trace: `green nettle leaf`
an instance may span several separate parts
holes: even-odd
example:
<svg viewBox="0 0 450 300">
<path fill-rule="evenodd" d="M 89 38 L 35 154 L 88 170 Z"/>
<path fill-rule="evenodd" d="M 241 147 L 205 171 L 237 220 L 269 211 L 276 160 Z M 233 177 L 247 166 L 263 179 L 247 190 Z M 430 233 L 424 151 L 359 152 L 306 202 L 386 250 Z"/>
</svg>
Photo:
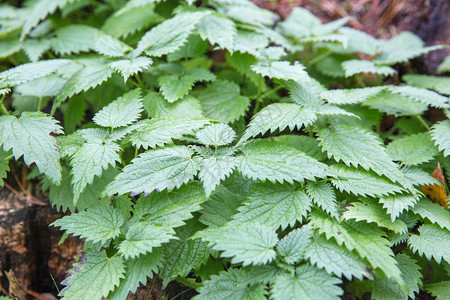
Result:
<svg viewBox="0 0 450 300">
<path fill-rule="evenodd" d="M 137 123 L 134 131 L 129 135 L 133 145 L 137 148 L 143 147 L 144 149 L 153 148 L 159 146 L 163 146 L 168 143 L 172 142 L 172 140 L 181 138 L 185 135 L 193 134 L 197 130 L 203 127 L 204 125 L 209 124 L 209 120 L 202 118 L 176 117 L 164 117 L 160 118 L 156 118 L 143 120 Z"/>
<path fill-rule="evenodd" d="M 147 57 L 138 56 L 140 57 L 128 59 L 121 59 L 110 63 L 109 65 L 112 69 L 121 74 L 124 79 L 124 82 L 126 82 L 130 76 L 146 70 L 153 64 L 153 60 Z"/>
<path fill-rule="evenodd" d="M 60 294 L 65 299 L 71 299 L 75 300 L 80 299 L 99 299 L 103 297 L 107 297 L 108 293 L 114 289 L 119 283 L 121 279 L 125 277 L 125 265 L 121 257 L 115 256 L 108 258 L 104 250 L 100 252 L 89 252 L 86 257 L 81 258 L 86 261 L 84 264 L 71 270 L 71 277 L 68 278 L 68 287 L 62 290 Z"/>
<path fill-rule="evenodd" d="M 229 126 L 225 124 L 221 123 L 216 123 L 209 125 L 204 128 L 200 130 L 196 133 L 196 139 L 201 143 L 208 146 L 211 145 L 216 146 L 220 146 L 227 145 L 233 142 L 236 136 L 234 130 Z"/>
<path fill-rule="evenodd" d="M 165 21 L 157 26 L 156 26 L 146 33 L 139 42 L 134 54 L 137 56 L 145 51 L 148 55 L 157 57 L 174 52 L 186 43 L 187 39 L 193 32 L 197 24 L 207 13 L 203 12 L 194 12 L 190 13 L 181 13 L 170 19 Z"/>
<path fill-rule="evenodd" d="M 248 126 L 244 134 L 238 144 L 240 144 L 251 137 L 255 137 L 259 134 L 263 135 L 269 130 L 271 134 L 277 130 L 282 131 L 287 128 L 291 131 L 296 129 L 299 130 L 303 127 L 306 127 L 312 124 L 316 121 L 317 117 L 316 113 L 309 108 L 304 108 L 296 104 L 288 103 L 275 103 L 265 107 L 254 116 Z"/>
<path fill-rule="evenodd" d="M 307 136 L 293 135 L 283 135 L 281 136 L 274 137 L 275 141 L 282 143 L 299 150 L 312 157 L 318 160 L 322 160 L 324 157 L 318 142 L 315 138 Z"/>
<path fill-rule="evenodd" d="M 95 44 L 94 45 L 95 51 L 103 55 L 111 57 L 120 57 L 124 56 L 126 52 L 129 52 L 132 48 L 119 40 L 108 35 L 102 34 L 97 36 L 95 40 Z"/>
<path fill-rule="evenodd" d="M 96 39 L 100 38 L 103 34 L 97 29 L 86 25 L 76 24 L 58 28 L 55 32 L 56 37 L 50 40 L 51 46 L 54 51 L 59 55 L 76 54 L 80 52 L 87 52 L 91 50 L 95 49 L 95 45 Z"/>
<path fill-rule="evenodd" d="M 437 93 L 429 90 L 415 87 L 407 86 L 389 86 L 389 91 L 393 93 L 399 94 L 406 97 L 419 102 L 432 106 L 440 108 L 449 108 L 448 98 Z"/>
<path fill-rule="evenodd" d="M 4 152 L 12 149 L 12 153 L 17 161 L 22 155 L 25 162 L 29 167 L 32 163 L 36 164 L 40 172 L 44 173 L 47 177 L 55 183 L 59 183 L 61 179 L 60 153 L 59 155 L 56 139 L 50 134 L 62 134 L 62 127 L 58 125 L 58 121 L 43 113 L 37 112 L 23 112 L 20 118 L 8 115 L 0 116 L 0 147 L 2 144 Z"/>
<path fill-rule="evenodd" d="M 268 180 L 273 183 L 278 182 L 282 183 L 285 182 L 292 183 L 295 181 L 302 182 L 306 179 L 315 180 L 315 177 L 322 178 L 326 176 L 327 172 L 327 166 L 308 156 L 302 152 L 295 149 L 272 141 L 259 139 L 252 141 L 241 147 L 243 154 L 237 169 L 246 177 L 257 180 Z"/>
<path fill-rule="evenodd" d="M 399 94 L 395 94 L 387 92 L 381 92 L 381 93 L 363 102 L 363 106 L 364 105 L 382 112 L 396 116 L 412 116 L 421 114 L 427 110 L 427 105 L 423 103 L 415 101 Z"/>
<path fill-rule="evenodd" d="M 212 157 L 206 158 L 201 161 L 201 168 L 198 175 L 203 184 L 205 191 L 206 195 L 209 196 L 221 182 L 233 172 L 237 165 L 237 161 L 235 157 L 233 157 L 226 155 L 219 155 L 217 156 L 213 155 Z"/>
<path fill-rule="evenodd" d="M 233 193 L 224 186 L 218 186 L 217 188 L 211 195 L 206 202 L 202 204 L 201 216 L 198 220 L 202 223 L 209 226 L 221 226 L 229 222 L 236 213 L 238 208 L 242 203 L 244 199 L 242 195 Z"/>
<path fill-rule="evenodd" d="M 95 115 L 93 119 L 94 123 L 101 126 L 106 127 L 116 128 L 129 125 L 139 119 L 140 114 L 143 110 L 143 106 L 142 102 L 141 93 L 139 89 L 135 89 L 125 94 L 105 107 L 97 113 Z"/>
<path fill-rule="evenodd" d="M 191 235 L 204 227 L 195 220 L 187 222 L 186 225 L 176 230 L 178 239 L 170 241 L 168 244 L 164 245 L 164 266 L 161 271 L 160 275 L 166 283 L 178 276 L 187 276 L 191 270 L 198 267 L 207 261 L 210 253 L 207 243 L 197 240 L 189 239 Z"/>
<path fill-rule="evenodd" d="M 441 228 L 436 224 L 431 225 L 429 224 L 424 224 L 418 228 L 419 235 L 411 235 L 408 240 L 408 244 L 411 249 L 414 253 L 418 252 L 419 255 L 424 256 L 430 261 L 433 257 L 439 264 L 443 258 L 446 262 L 450 263 L 450 256 L 448 250 L 450 246 L 450 231 Z"/>
<path fill-rule="evenodd" d="M 419 168 L 415 167 L 405 167 L 401 168 L 401 170 L 403 174 L 404 173 L 406 178 L 411 181 L 411 183 L 415 186 L 429 185 L 440 184 L 440 182 L 428 173 Z"/>
<path fill-rule="evenodd" d="M 310 78 L 305 70 L 304 72 L 304 66 L 297 62 L 293 65 L 286 61 L 274 61 L 270 62 L 265 60 L 264 62 L 260 62 L 256 65 L 251 66 L 251 69 L 255 72 L 264 76 L 271 78 L 299 81 L 307 80 Z"/>
<path fill-rule="evenodd" d="M 120 157 L 118 153 L 120 146 L 114 142 L 108 141 L 88 141 L 75 151 L 71 160 L 72 169 L 71 173 L 73 177 L 72 181 L 74 194 L 74 204 L 78 201 L 80 195 L 88 184 L 92 184 L 95 176 L 100 176 L 105 168 L 106 170 L 110 164 L 113 168 L 116 162 L 120 162 Z"/>
<path fill-rule="evenodd" d="M 439 93 L 442 94 L 450 95 L 450 77 L 442 77 L 426 75 L 411 74 L 407 74 L 401 78 L 410 85 L 416 87 L 430 89 L 434 90 Z"/>
<path fill-rule="evenodd" d="M 194 181 L 182 186 L 180 189 L 169 192 L 165 191 L 159 192 L 155 191 L 145 198 L 141 196 L 134 207 L 134 214 L 141 216 L 143 220 L 152 224 L 169 228 L 181 226 L 185 224 L 185 220 L 193 218 L 192 213 L 200 210 L 201 206 L 207 199 L 199 181 Z"/>
<path fill-rule="evenodd" d="M 406 290 L 393 280 L 387 279 L 382 279 L 378 277 L 375 277 L 373 289 L 372 294 L 373 299 L 390 299 L 394 300 L 401 299 L 408 300 L 408 296 L 414 299 L 414 293 L 419 293 L 419 285 L 421 285 L 422 279 L 422 275 L 420 272 L 420 267 L 416 264 L 415 260 L 410 257 L 406 254 L 397 254 L 395 258 L 402 273 L 401 275 L 406 285 Z"/>
<path fill-rule="evenodd" d="M 377 174 L 359 169 L 348 167 L 344 165 L 332 165 L 330 169 L 329 169 L 334 178 L 331 181 L 334 186 L 339 190 L 354 194 L 360 196 L 371 196 L 371 197 L 384 195 L 387 196 L 390 194 L 399 193 L 403 191 L 399 186 L 392 183 L 386 178 L 378 176 Z"/>
<path fill-rule="evenodd" d="M 434 156 L 438 154 L 438 152 L 431 138 L 429 133 L 420 133 L 408 136 L 392 141 L 387 147 L 388 152 L 393 159 L 393 160 L 402 162 L 405 165 L 417 165 L 432 160 Z"/>
<path fill-rule="evenodd" d="M 388 278 L 392 278 L 397 282 L 403 285 L 404 283 L 401 277 L 401 272 L 396 262 L 388 240 L 382 237 L 386 234 L 374 224 L 369 224 L 362 222 L 354 222 L 348 221 L 340 222 L 328 216 L 323 212 L 314 210 L 311 214 L 311 225 L 326 235 L 327 239 L 334 238 L 340 246 L 344 244 L 349 251 L 356 250 L 360 256 L 367 259 L 373 268 L 380 268 Z"/>
<path fill-rule="evenodd" d="M 3 187 L 4 185 L 4 180 L 7 176 L 7 171 L 8 173 L 10 169 L 9 166 L 9 162 L 10 152 L 8 151 L 3 151 L 0 147 L 0 187 Z"/>
<path fill-rule="evenodd" d="M 432 140 L 434 140 L 435 144 L 438 146 L 439 150 L 444 152 L 444 157 L 449 156 L 450 154 L 450 120 L 446 120 L 437 123 L 433 126 L 431 132 Z"/>
<path fill-rule="evenodd" d="M 382 207 L 373 201 L 364 198 L 361 202 L 352 202 L 351 204 L 343 214 L 344 219 L 353 219 L 357 221 L 363 220 L 369 223 L 373 222 L 377 224 L 381 227 L 385 227 L 395 232 L 403 233 L 401 232 L 407 232 L 407 226 L 402 220 L 398 219 L 392 221 L 389 215 L 384 211 Z"/>
<path fill-rule="evenodd" d="M 371 277 L 370 271 L 365 265 L 363 260 L 359 256 L 343 247 L 338 245 L 335 241 L 327 239 L 320 235 L 315 234 L 306 246 L 304 256 L 311 261 L 311 263 L 322 269 L 326 269 L 327 273 L 346 277 L 350 280 L 353 276 L 361 280 L 363 279 L 363 275 L 369 278 Z"/>
<path fill-rule="evenodd" d="M 42 77 L 46 76 L 56 71 L 60 68 L 66 65 L 72 61 L 65 59 L 53 59 L 51 60 L 46 60 L 35 62 L 23 64 L 0 73 L 0 88 L 19 85 L 33 80 Z"/>
<path fill-rule="evenodd" d="M 273 286 L 271 289 L 273 299 L 277 300 L 292 299 L 329 299 L 338 300 L 343 293 L 343 291 L 340 287 L 336 286 L 341 283 L 340 279 L 331 276 L 324 271 L 310 265 L 303 265 L 295 269 L 295 274 L 281 274 L 276 276 Z"/>
<path fill-rule="evenodd" d="M 165 189 L 172 190 L 193 179 L 200 167 L 199 162 L 192 158 L 194 151 L 185 146 L 174 146 L 161 149 L 151 150 L 141 154 L 138 158 L 133 159 L 130 164 L 124 167 L 122 171 L 113 182 L 109 184 L 105 191 L 106 194 L 111 195 L 117 193 L 120 195 L 130 192 L 136 194 L 143 193 L 149 193 L 155 190 L 161 191 Z"/>
<path fill-rule="evenodd" d="M 426 290 L 438 300 L 444 300 L 449 298 L 450 296 L 450 281 L 440 281 L 442 282 L 434 283 L 426 285 Z"/>
<path fill-rule="evenodd" d="M 165 99 L 171 103 L 178 100 L 184 96 L 189 93 L 193 86 L 196 82 L 205 81 L 214 81 L 216 76 L 209 71 L 205 69 L 199 68 L 192 68 L 187 71 L 181 76 L 174 75 L 170 75 L 164 76 L 159 77 L 158 81 L 160 85 L 160 90 Z"/>
<path fill-rule="evenodd" d="M 239 209 L 239 213 L 234 216 L 232 224 L 238 224 L 256 222 L 267 225 L 272 226 L 276 229 L 281 226 L 282 230 L 289 226 L 293 227 L 297 221 L 301 223 L 311 209 L 312 201 L 305 192 L 296 189 L 294 185 L 286 184 L 259 183 L 255 185 L 254 189 L 248 198 Z"/>
<path fill-rule="evenodd" d="M 201 19 L 197 25 L 197 30 L 203 40 L 207 39 L 212 45 L 217 44 L 220 48 L 229 50 L 230 52 L 233 48 L 236 34 L 236 30 L 234 22 L 220 15 L 211 13 L 205 16 Z"/>
<path fill-rule="evenodd" d="M 121 280 L 119 285 L 114 291 L 109 298 L 111 300 L 121 300 L 126 298 L 129 292 L 135 292 L 141 283 L 145 285 L 148 278 L 153 278 L 153 273 L 157 273 L 158 269 L 161 265 L 163 257 L 163 253 L 161 249 L 157 248 L 152 250 L 152 252 L 145 255 L 141 255 L 134 259 L 130 259 L 125 261 L 125 265 L 126 271 L 124 278 Z"/>
<path fill-rule="evenodd" d="M 309 246 L 311 241 L 312 232 L 310 226 L 305 225 L 300 228 L 296 229 L 292 231 L 282 239 L 281 239 L 277 245 L 277 253 L 283 258 L 286 263 L 290 264 L 294 264 L 302 260 L 304 257 L 305 252 Z"/>
<path fill-rule="evenodd" d="M 126 259 L 133 259 L 143 254 L 150 252 L 152 252 L 153 248 L 161 246 L 161 244 L 169 242 L 169 240 L 174 238 L 166 229 L 160 226 L 157 226 L 143 222 L 137 222 L 130 226 L 125 236 L 125 239 L 119 244 L 118 248 L 118 252 Z"/>
<path fill-rule="evenodd" d="M 333 217 L 338 218 L 338 208 L 336 198 L 335 191 L 328 183 L 322 182 L 308 182 L 306 189 L 307 194 L 311 197 L 314 203 Z"/>
<path fill-rule="evenodd" d="M 101 206 L 94 208 L 86 210 L 88 211 L 83 211 L 66 216 L 52 223 L 53 226 L 59 227 L 63 230 L 66 230 L 67 233 L 71 233 L 75 236 L 80 236 L 80 238 L 86 238 L 87 241 L 98 242 L 104 244 L 109 240 L 118 236 L 121 232 L 120 227 L 125 223 L 125 217 L 117 210 L 110 206 Z"/>
<path fill-rule="evenodd" d="M 352 165 L 356 167 L 361 166 L 367 170 L 371 169 L 376 173 L 380 175 L 384 175 L 394 182 L 399 182 L 404 188 L 412 188 L 409 182 L 400 171 L 398 167 L 391 159 L 382 145 L 382 141 L 372 133 L 357 127 L 342 125 L 338 125 L 330 128 L 319 131 L 319 140 L 322 147 L 323 151 L 327 151 L 329 158 L 333 157 L 338 162 L 342 160 L 347 166 Z"/>
<path fill-rule="evenodd" d="M 383 204 L 383 208 L 387 210 L 386 211 L 390 216 L 393 223 L 395 220 L 402 212 L 411 208 L 416 204 L 420 197 L 410 194 L 395 194 L 380 198 L 379 202 Z"/>
<path fill-rule="evenodd" d="M 198 118 L 203 117 L 202 109 L 199 100 L 191 96 L 186 96 L 182 99 L 173 103 L 170 103 L 166 100 L 159 94 L 155 92 L 150 92 L 143 98 L 144 108 L 148 115 L 154 118 L 173 117 L 181 117 Z"/>
<path fill-rule="evenodd" d="M 195 297 L 196 300 L 223 299 L 237 299 L 258 300 L 262 300 L 266 299 L 265 285 L 261 284 L 250 284 L 249 281 L 251 279 L 249 274 L 243 269 L 238 269 L 230 268 L 229 270 L 219 273 L 219 275 L 213 275 L 210 280 L 206 281 L 200 289 L 200 294 Z"/>
<path fill-rule="evenodd" d="M 382 87 L 371 87 L 367 88 L 347 89 L 340 89 L 325 91 L 319 94 L 321 98 L 326 100 L 328 103 L 340 105 L 349 104 L 355 104 L 361 102 L 363 102 L 368 99 L 380 93 L 384 88 Z"/>
<path fill-rule="evenodd" d="M 79 61 L 84 66 L 70 78 L 66 83 L 63 88 L 61 93 L 57 96 L 54 102 L 52 109 L 52 113 L 54 113 L 61 103 L 66 100 L 66 98 L 70 97 L 83 91 L 86 91 L 99 85 L 105 81 L 112 76 L 113 70 L 108 67 L 109 60 L 99 57 L 91 57 Z"/>
<path fill-rule="evenodd" d="M 278 241 L 278 238 L 275 231 L 272 227 L 258 223 L 249 223 L 245 224 L 231 225 L 215 228 L 208 228 L 197 233 L 195 237 L 211 243 L 213 250 L 223 251 L 220 257 L 232 257 L 232 263 L 243 263 L 244 266 L 251 265 L 262 265 L 270 262 L 277 256 L 274 248 Z"/>
<path fill-rule="evenodd" d="M 450 230 L 450 212 L 442 206 L 427 199 L 422 199 L 413 207 L 413 212 L 420 215 L 424 219 L 428 219 L 431 223 L 435 223 L 444 229 Z"/>
<path fill-rule="evenodd" d="M 392 68 L 388 66 L 377 66 L 374 62 L 365 60 L 348 60 L 344 62 L 343 61 L 342 66 L 345 71 L 346 77 L 350 77 L 357 74 L 364 73 L 370 73 L 382 75 L 387 76 L 393 75 L 397 72 Z"/>
<path fill-rule="evenodd" d="M 213 119 L 219 120 L 225 123 L 231 123 L 244 116 L 250 104 L 250 98 L 240 95 L 240 87 L 236 84 L 230 81 L 222 80 L 217 80 L 207 87 L 207 88 L 200 92 L 199 97 L 205 115 Z"/>
</svg>

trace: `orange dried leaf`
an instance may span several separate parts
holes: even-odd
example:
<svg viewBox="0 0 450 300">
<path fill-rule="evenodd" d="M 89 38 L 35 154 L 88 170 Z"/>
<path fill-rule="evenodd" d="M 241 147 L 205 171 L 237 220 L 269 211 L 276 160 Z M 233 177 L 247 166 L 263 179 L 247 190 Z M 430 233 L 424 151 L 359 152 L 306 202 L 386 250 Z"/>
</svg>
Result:
<svg viewBox="0 0 450 300">
<path fill-rule="evenodd" d="M 447 199 L 447 194 L 445 190 L 445 182 L 444 175 L 440 167 L 440 165 L 438 162 L 437 168 L 432 172 L 431 176 L 438 180 L 441 184 L 442 185 L 426 185 L 422 186 L 421 191 L 425 194 L 429 196 L 433 201 L 448 209 L 449 205 Z"/>
</svg>

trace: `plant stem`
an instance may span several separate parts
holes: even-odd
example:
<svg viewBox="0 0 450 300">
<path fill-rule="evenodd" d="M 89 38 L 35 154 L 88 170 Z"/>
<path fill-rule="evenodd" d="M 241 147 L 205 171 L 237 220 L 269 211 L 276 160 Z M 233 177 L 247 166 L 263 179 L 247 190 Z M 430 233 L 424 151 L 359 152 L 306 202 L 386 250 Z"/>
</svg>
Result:
<svg viewBox="0 0 450 300">
<path fill-rule="evenodd" d="M 9 115 L 9 113 L 7 109 L 6 108 L 3 103 L 6 95 L 7 94 L 3 94 L 0 100 L 0 112 L 4 115 Z"/>
<path fill-rule="evenodd" d="M 327 57 L 333 53 L 331 52 L 333 51 L 329 50 L 328 51 L 317 56 L 310 60 L 307 64 L 308 68 L 309 67 L 313 65 Z"/>
<path fill-rule="evenodd" d="M 136 79 L 143 92 L 147 91 L 146 90 L 144 85 L 138 73 L 135 75 L 135 77 Z"/>
<path fill-rule="evenodd" d="M 416 117 L 424 127 L 428 130 L 430 130 L 430 128 L 428 124 L 426 122 L 420 115 L 416 115 Z"/>
<path fill-rule="evenodd" d="M 37 111 L 40 111 L 41 109 L 42 102 L 43 96 L 40 96 L 39 98 Z"/>
</svg>

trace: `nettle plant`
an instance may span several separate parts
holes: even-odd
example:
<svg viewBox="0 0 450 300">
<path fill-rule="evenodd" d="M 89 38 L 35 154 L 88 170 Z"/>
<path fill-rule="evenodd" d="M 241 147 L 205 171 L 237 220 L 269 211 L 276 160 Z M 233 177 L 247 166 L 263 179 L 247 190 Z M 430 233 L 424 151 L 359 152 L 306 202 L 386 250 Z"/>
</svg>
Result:
<svg viewBox="0 0 450 300">
<path fill-rule="evenodd" d="M 0 73 L 1 113 L 0 122 L 0 176 L 4 179 L 9 171 L 26 164 L 31 170 L 29 177 L 40 185 L 56 209 L 71 213 L 51 224 L 85 240 L 84 253 L 70 271 L 60 295 L 65 299 L 123 299 L 151 277 L 160 276 L 165 287 L 172 279 L 199 292 L 195 299 L 338 299 L 345 292 L 361 297 L 368 291 L 373 299 L 412 299 L 422 289 L 443 300 L 450 295 L 450 218 L 446 196 L 447 182 L 430 176 L 439 163 L 450 179 L 450 127 L 449 78 L 423 75 L 404 75 L 405 85 L 385 85 L 384 76 L 397 74 L 392 66 L 441 47 L 428 47 L 414 34 L 405 32 L 389 40 L 378 40 L 360 31 L 345 27 L 347 18 L 324 24 L 304 9 L 295 8 L 285 21 L 245 0 L 175 1 L 140 0 L 124 1 L 26 0 L 21 9 L 4 3 L 0 8 L 1 55 L 6 70 Z M 430 107 L 444 116 L 439 122 L 423 119 L 423 115 Z M 449 59 L 438 70 L 449 71 Z"/>
</svg>

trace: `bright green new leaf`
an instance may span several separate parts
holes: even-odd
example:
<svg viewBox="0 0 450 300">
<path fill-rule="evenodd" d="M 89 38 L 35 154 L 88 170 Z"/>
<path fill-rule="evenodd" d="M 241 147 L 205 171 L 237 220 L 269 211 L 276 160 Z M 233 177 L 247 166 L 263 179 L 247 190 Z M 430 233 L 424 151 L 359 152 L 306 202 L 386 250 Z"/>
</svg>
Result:
<svg viewBox="0 0 450 300">
<path fill-rule="evenodd" d="M 429 133 L 419 133 L 414 135 L 410 135 L 393 141 L 387 146 L 387 150 L 393 160 L 402 162 L 405 165 L 417 165 L 432 160 L 434 156 L 438 154 L 438 152 L 431 138 Z"/>
<path fill-rule="evenodd" d="M 93 121 L 98 125 L 105 127 L 117 128 L 129 125 L 139 119 L 140 115 L 143 110 L 142 98 L 141 97 L 141 92 L 138 88 L 125 94 L 106 106 L 94 116 Z"/>
<path fill-rule="evenodd" d="M 422 199 L 413 207 L 413 212 L 420 215 L 424 219 L 428 219 L 431 223 L 435 223 L 444 229 L 450 230 L 450 212 L 442 206 L 427 199 Z"/>
</svg>

